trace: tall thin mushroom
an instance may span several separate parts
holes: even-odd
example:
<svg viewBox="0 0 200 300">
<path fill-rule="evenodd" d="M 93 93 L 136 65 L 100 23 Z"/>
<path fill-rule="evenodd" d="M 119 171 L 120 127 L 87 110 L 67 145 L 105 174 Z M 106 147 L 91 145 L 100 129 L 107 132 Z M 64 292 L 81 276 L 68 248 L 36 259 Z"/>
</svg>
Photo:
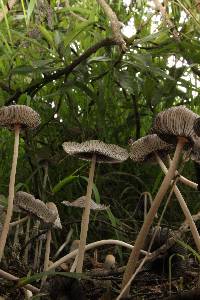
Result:
<svg viewBox="0 0 200 300">
<path fill-rule="evenodd" d="M 173 148 L 173 146 L 163 141 L 155 134 L 151 134 L 144 137 L 138 140 L 130 145 L 130 158 L 134 160 L 135 161 L 149 161 L 147 160 L 153 161 L 153 160 L 157 162 L 158 163 L 165 174 L 166 175 L 168 170 L 167 169 L 161 158 L 162 157 L 166 156 L 169 152 L 171 152 Z M 190 226 L 191 231 L 198 250 L 200 251 L 200 237 L 197 229 L 189 210 L 186 203 L 177 186 L 175 184 L 174 189 L 174 191 L 180 205 L 187 221 Z M 183 183 L 188 182 L 183 180 Z"/>
<path fill-rule="evenodd" d="M 13 208 L 14 190 L 16 170 L 17 164 L 18 154 L 19 142 L 19 138 L 20 130 L 28 128 L 33 129 L 40 125 L 40 118 L 39 114 L 29 107 L 24 105 L 12 105 L 10 106 L 0 108 L 0 126 L 5 127 L 11 130 L 14 130 L 15 137 L 12 166 L 11 169 L 9 187 L 8 204 L 6 216 L 0 238 L 0 262 L 1 262 L 3 255 L 9 229 L 9 224 L 11 220 L 12 216 Z"/>
<path fill-rule="evenodd" d="M 80 273 L 82 272 L 84 256 L 86 242 L 88 229 L 90 210 L 90 204 L 92 192 L 94 174 L 96 162 L 103 163 L 120 163 L 128 158 L 128 154 L 126 150 L 116 145 L 112 144 L 105 144 L 104 142 L 97 140 L 92 140 L 81 143 L 69 142 L 63 143 L 63 147 L 65 151 L 70 155 L 72 155 L 84 160 L 90 160 L 91 164 L 88 181 L 86 196 L 86 203 L 85 208 L 82 215 L 81 229 L 79 250 L 78 251 L 78 258 L 76 272 Z"/>
<path fill-rule="evenodd" d="M 194 113 L 188 109 L 183 106 L 179 106 L 170 108 L 158 114 L 155 119 L 153 124 L 152 133 L 158 134 L 160 138 L 172 144 L 176 144 L 176 148 L 173 160 L 167 173 L 155 197 L 152 205 L 148 213 L 141 229 L 136 239 L 134 248 L 131 253 L 124 274 L 122 284 L 122 290 L 126 285 L 134 272 L 136 268 L 139 257 L 140 251 L 144 244 L 145 240 L 153 221 L 153 219 L 162 201 L 175 174 L 180 156 L 183 149 L 185 145 L 189 146 L 193 144 L 192 137 L 194 134 L 193 125 L 198 116 Z M 130 286 L 123 295 L 126 296 L 129 292 Z"/>
</svg>

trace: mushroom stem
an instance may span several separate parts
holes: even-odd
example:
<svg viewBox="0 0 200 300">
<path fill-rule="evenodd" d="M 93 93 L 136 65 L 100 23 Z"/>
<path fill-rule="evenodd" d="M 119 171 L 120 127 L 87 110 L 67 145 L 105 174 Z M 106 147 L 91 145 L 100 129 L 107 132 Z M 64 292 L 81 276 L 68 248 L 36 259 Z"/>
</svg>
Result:
<svg viewBox="0 0 200 300">
<path fill-rule="evenodd" d="M 119 240 L 114 240 L 110 239 L 108 240 L 102 240 L 91 243 L 87 245 L 86 244 L 85 251 L 86 251 L 90 250 L 94 248 L 106 245 L 116 245 L 120 246 L 125 247 L 132 250 L 135 247 L 129 244 Z M 69 253 L 63 257 L 62 257 L 58 260 L 53 263 L 49 268 L 48 266 L 48 271 L 56 268 L 62 264 L 63 263 L 75 257 L 76 257 L 77 253 L 78 253 L 78 249 L 75 250 Z M 141 253 L 145 255 L 147 255 L 148 252 L 143 250 L 141 250 Z"/>
<path fill-rule="evenodd" d="M 9 224 L 10 229 L 11 228 L 19 224 L 23 223 L 28 220 L 29 216 L 25 216 L 27 217 L 24 217 L 20 219 Z"/>
<path fill-rule="evenodd" d="M 16 171 L 18 154 L 19 141 L 20 125 L 15 125 L 15 135 L 14 148 L 12 165 L 11 170 L 9 186 L 8 205 L 7 211 L 1 234 L 0 241 L 0 262 L 1 262 L 4 252 L 5 245 L 6 243 L 7 237 L 9 230 L 9 225 L 12 217 L 13 207 L 14 192 L 15 180 Z"/>
<path fill-rule="evenodd" d="M 128 282 L 134 272 L 136 268 L 139 257 L 140 251 L 142 248 L 151 226 L 156 213 L 162 201 L 175 174 L 180 155 L 185 144 L 186 142 L 187 144 L 187 139 L 180 137 L 179 136 L 178 140 L 172 163 L 157 193 L 150 209 L 146 217 L 142 227 L 138 235 L 137 236 L 134 247 L 129 257 L 129 259 L 124 273 L 121 290 L 122 289 L 123 289 Z M 129 292 L 130 288 L 126 290 L 124 296 L 127 296 Z"/>
<path fill-rule="evenodd" d="M 25 244 L 26 245 L 27 245 L 24 252 L 24 262 L 27 266 L 28 262 L 28 255 L 30 244 L 27 244 L 29 239 L 30 227 L 30 219 L 31 221 L 30 216 L 27 221 L 26 229 Z"/>
<path fill-rule="evenodd" d="M 185 201 L 180 191 L 176 185 L 174 187 L 174 192 L 178 200 L 184 214 L 187 222 L 189 225 L 196 245 L 199 253 L 200 251 L 200 237 L 197 228 L 189 210 Z M 162 170 L 166 175 L 167 173 L 167 168 L 163 162 L 157 154 L 156 153 L 156 158 Z"/>
<path fill-rule="evenodd" d="M 45 251 L 44 266 L 43 272 L 46 272 L 48 268 L 49 262 L 50 252 L 51 236 L 51 229 L 49 229 L 46 236 L 46 247 Z M 46 280 L 47 276 L 44 276 L 42 279 L 41 286 L 43 285 Z"/>
<path fill-rule="evenodd" d="M 88 181 L 86 197 L 85 202 L 85 208 L 82 215 L 81 230 L 79 247 L 78 251 L 78 255 L 76 271 L 78 273 L 82 273 L 83 264 L 85 248 L 87 236 L 89 221 L 90 210 L 90 206 L 92 191 L 94 174 L 96 161 L 96 156 L 94 153 L 92 157 L 91 165 L 89 173 L 89 177 Z"/>
<path fill-rule="evenodd" d="M 35 253 L 34 258 L 33 269 L 36 270 L 37 270 L 37 263 L 39 251 L 39 241 L 37 238 L 35 246 Z M 41 221 L 37 220 L 35 226 L 34 234 L 37 235 L 38 235 L 39 230 L 40 222 Z"/>
<path fill-rule="evenodd" d="M 7 279 L 8 280 L 15 281 L 19 281 L 20 278 L 17 277 L 11 274 L 6 272 L 1 269 L 0 270 L 0 277 L 3 278 Z M 24 288 L 33 292 L 34 293 L 39 293 L 40 291 L 39 289 L 29 284 L 28 284 L 24 286 Z"/>
</svg>

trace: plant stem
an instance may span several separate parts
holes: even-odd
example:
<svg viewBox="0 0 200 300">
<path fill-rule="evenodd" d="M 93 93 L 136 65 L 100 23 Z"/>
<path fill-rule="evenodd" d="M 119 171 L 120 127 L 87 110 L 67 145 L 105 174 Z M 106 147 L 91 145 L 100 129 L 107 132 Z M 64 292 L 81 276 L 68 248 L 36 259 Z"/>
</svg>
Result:
<svg viewBox="0 0 200 300">
<path fill-rule="evenodd" d="M 91 243 L 87 245 L 86 244 L 85 251 L 86 251 L 90 250 L 94 248 L 106 245 L 116 245 L 120 246 L 125 247 L 132 250 L 135 247 L 129 244 L 119 240 L 114 240 L 110 239 L 108 240 L 102 240 Z M 77 255 L 78 251 L 78 249 L 75 250 L 69 253 L 52 264 L 48 269 L 48 271 L 54 269 L 59 266 L 63 263 L 71 259 Z M 141 253 L 145 255 L 147 254 L 147 251 L 141 250 Z"/>
<path fill-rule="evenodd" d="M 9 190 L 8 201 L 8 205 L 7 212 L 4 223 L 0 239 L 0 262 L 1 262 L 4 252 L 5 245 L 6 243 L 7 237 L 9 230 L 9 225 L 12 217 L 13 209 L 14 192 L 15 180 L 16 171 L 18 154 L 19 141 L 20 125 L 15 125 L 15 137 L 14 148 L 12 165 L 10 177 Z"/>
<path fill-rule="evenodd" d="M 171 164 L 167 174 L 164 179 L 157 193 L 150 209 L 146 217 L 142 227 L 136 239 L 134 247 L 129 257 L 129 258 L 123 278 L 122 285 L 121 289 L 124 290 L 123 289 L 130 279 L 136 268 L 139 257 L 140 251 L 142 248 L 151 226 L 153 222 L 154 217 L 163 199 L 174 176 L 182 149 L 187 141 L 185 138 L 180 137 L 177 144 L 173 160 Z M 125 297 L 129 294 L 130 287 L 126 291 L 124 295 Z"/>
<path fill-rule="evenodd" d="M 189 225 L 195 242 L 198 250 L 200 253 L 200 237 L 197 228 L 189 210 L 185 201 L 180 191 L 176 185 L 174 187 L 174 192 L 176 196 L 184 214 L 187 222 Z M 166 175 L 168 170 L 165 165 L 161 159 L 156 155 L 157 160 L 161 168 Z"/>
<path fill-rule="evenodd" d="M 27 221 L 26 230 L 25 243 L 26 245 L 29 239 L 30 231 L 30 222 L 31 218 L 29 217 Z M 28 244 L 25 249 L 24 254 L 24 262 L 27 266 L 28 262 L 28 255 L 30 244 Z"/>
<path fill-rule="evenodd" d="M 51 236 L 51 229 L 49 229 L 46 236 L 46 247 L 45 251 L 44 266 L 43 272 L 46 272 L 48 268 L 49 262 L 50 252 Z M 43 285 L 46 280 L 47 277 L 45 275 L 42 279 L 41 286 Z"/>
<path fill-rule="evenodd" d="M 92 158 L 91 165 L 89 173 L 89 177 L 88 181 L 86 197 L 85 201 L 85 208 L 82 215 L 81 230 L 80 238 L 80 242 L 78 252 L 78 257 L 76 271 L 78 273 L 82 273 L 83 264 L 85 248 L 87 236 L 89 221 L 90 210 L 90 206 L 92 191 L 94 174 L 96 161 L 96 155 L 94 154 Z"/>
<path fill-rule="evenodd" d="M 0 277 L 3 278 L 7 279 L 8 280 L 15 281 L 19 281 L 17 280 L 21 279 L 15 276 L 0 269 Z M 28 284 L 24 286 L 24 288 L 33 292 L 34 293 L 39 293 L 40 291 L 39 289 L 29 284 Z"/>
<path fill-rule="evenodd" d="M 9 224 L 10 228 L 11 228 L 19 224 L 23 223 L 28 220 L 29 216 L 25 216 L 27 217 L 24 217 L 20 219 Z"/>
</svg>

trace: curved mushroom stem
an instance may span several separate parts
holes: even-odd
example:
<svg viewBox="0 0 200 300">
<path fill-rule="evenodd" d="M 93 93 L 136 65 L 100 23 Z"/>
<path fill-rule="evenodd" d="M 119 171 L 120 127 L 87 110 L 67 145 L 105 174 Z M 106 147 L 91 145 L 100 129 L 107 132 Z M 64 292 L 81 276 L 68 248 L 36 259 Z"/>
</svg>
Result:
<svg viewBox="0 0 200 300">
<path fill-rule="evenodd" d="M 4 252 L 5 245 L 6 243 L 7 237 L 9 230 L 9 225 L 12 217 L 13 207 L 14 192 L 15 180 L 16 171 L 18 154 L 19 141 L 20 125 L 15 125 L 15 137 L 14 148 L 12 165 L 10 177 L 9 187 L 8 204 L 7 212 L 4 223 L 0 239 L 0 262 L 1 262 Z"/>
<path fill-rule="evenodd" d="M 49 264 L 50 251 L 51 237 L 51 229 L 49 229 L 46 236 L 46 247 L 45 251 L 44 266 L 43 272 L 47 271 Z M 43 285 L 46 280 L 47 277 L 45 275 L 42 279 L 41 286 Z"/>
<path fill-rule="evenodd" d="M 82 215 L 81 230 L 80 238 L 80 242 L 78 251 L 78 255 L 76 271 L 78 273 L 82 273 L 83 264 L 85 248 L 87 236 L 89 221 L 90 210 L 90 206 L 92 191 L 94 174 L 96 161 L 96 155 L 94 154 L 92 158 L 91 165 L 89 173 L 89 177 L 88 181 L 86 197 L 85 208 Z"/>
<path fill-rule="evenodd" d="M 176 185 L 174 187 L 174 192 L 178 200 L 184 214 L 187 222 L 189 225 L 196 245 L 199 253 L 200 251 L 200 237 L 196 226 L 192 217 L 185 201 L 180 191 Z M 166 175 L 168 170 L 165 165 L 158 155 L 156 155 L 156 158 L 161 168 Z"/>
<path fill-rule="evenodd" d="M 90 250 L 94 248 L 106 245 L 116 245 L 120 246 L 125 247 L 131 250 L 135 247 L 134 246 L 119 240 L 114 240 L 111 239 L 107 240 L 102 240 L 91 243 L 87 245 L 86 244 L 85 251 L 86 251 Z M 53 263 L 49 268 L 48 266 L 48 271 L 49 271 L 56 268 L 62 264 L 63 263 L 75 257 L 76 257 L 77 253 L 78 253 L 78 249 L 76 249 L 66 255 Z M 141 253 L 145 255 L 149 254 L 148 253 L 147 251 L 141 250 Z"/>
<path fill-rule="evenodd" d="M 136 268 L 139 257 L 140 251 L 142 248 L 151 226 L 156 213 L 162 201 L 175 174 L 180 155 L 184 146 L 188 141 L 184 138 L 179 136 L 178 140 L 172 163 L 157 193 L 150 209 L 146 217 L 142 227 L 138 235 L 137 236 L 134 247 L 129 257 L 129 258 L 123 278 L 122 285 L 121 289 L 124 290 L 123 289 L 130 279 Z M 126 290 L 124 296 L 127 296 L 129 292 L 130 288 Z"/>
</svg>

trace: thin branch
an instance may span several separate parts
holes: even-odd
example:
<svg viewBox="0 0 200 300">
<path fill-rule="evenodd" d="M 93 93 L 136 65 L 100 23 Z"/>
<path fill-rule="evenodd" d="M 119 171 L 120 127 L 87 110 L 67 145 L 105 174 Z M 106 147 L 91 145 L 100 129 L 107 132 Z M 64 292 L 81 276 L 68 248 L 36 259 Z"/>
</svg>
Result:
<svg viewBox="0 0 200 300">
<path fill-rule="evenodd" d="M 123 37 L 121 32 L 121 28 L 122 26 L 117 17 L 115 13 L 107 3 L 105 0 L 97 0 L 97 1 L 102 8 L 109 19 L 111 24 L 111 28 L 113 33 L 113 36 L 116 42 L 121 48 L 124 52 L 127 50 L 126 43 Z"/>
<path fill-rule="evenodd" d="M 77 66 L 98 50 L 103 47 L 105 47 L 118 44 L 116 43 L 115 39 L 106 38 L 97 43 L 89 48 L 81 55 L 77 58 L 69 65 L 56 71 L 56 73 L 48 75 L 46 75 L 41 79 L 34 82 L 27 87 L 22 91 L 19 90 L 6 101 L 6 105 L 12 104 L 13 101 L 17 101 L 20 96 L 25 93 L 26 93 L 32 96 L 38 92 L 42 87 L 46 85 L 50 82 L 59 78 L 64 75 L 67 77 Z"/>
<path fill-rule="evenodd" d="M 6 5 L 5 4 L 3 10 L 5 11 L 0 12 L 0 22 L 4 19 L 5 15 L 9 12 L 7 11 L 10 11 L 17 1 L 18 0 L 9 0 Z"/>
<path fill-rule="evenodd" d="M 163 19 L 173 35 L 173 36 L 176 41 L 180 41 L 180 35 L 178 31 L 176 30 L 175 26 L 171 20 L 167 12 L 165 7 L 161 4 L 159 0 L 153 0 L 155 5 L 156 10 L 160 11 L 161 14 Z"/>
</svg>

